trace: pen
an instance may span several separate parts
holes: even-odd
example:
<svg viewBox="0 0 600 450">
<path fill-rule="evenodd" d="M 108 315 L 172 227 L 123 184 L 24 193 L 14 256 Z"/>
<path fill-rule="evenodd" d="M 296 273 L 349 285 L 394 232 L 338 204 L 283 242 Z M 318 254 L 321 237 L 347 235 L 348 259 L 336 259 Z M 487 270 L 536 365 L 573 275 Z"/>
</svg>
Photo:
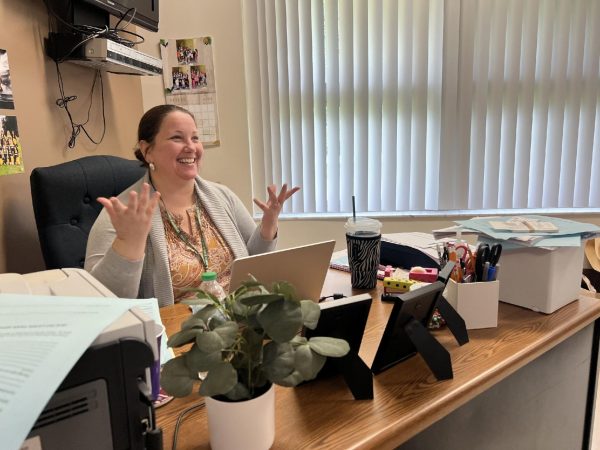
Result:
<svg viewBox="0 0 600 450">
<path fill-rule="evenodd" d="M 488 274 L 490 267 L 490 262 L 488 261 L 486 261 L 484 265 L 482 276 L 482 280 L 480 281 L 488 281 Z"/>
<path fill-rule="evenodd" d="M 500 265 L 499 263 L 493 268 L 495 268 L 494 279 L 494 281 L 498 279 L 498 275 L 500 270 Z"/>
</svg>

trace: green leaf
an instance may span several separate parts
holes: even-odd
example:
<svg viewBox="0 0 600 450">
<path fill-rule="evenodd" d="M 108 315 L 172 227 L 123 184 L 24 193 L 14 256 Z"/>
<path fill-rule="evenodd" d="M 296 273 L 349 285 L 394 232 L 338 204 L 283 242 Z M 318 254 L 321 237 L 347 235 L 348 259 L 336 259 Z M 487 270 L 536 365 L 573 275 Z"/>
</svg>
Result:
<svg viewBox="0 0 600 450">
<path fill-rule="evenodd" d="M 290 342 L 294 347 L 296 347 L 300 345 L 304 345 L 307 344 L 308 341 L 306 337 L 300 335 L 296 335 Z"/>
<path fill-rule="evenodd" d="M 246 306 L 251 306 L 265 304 L 269 304 L 275 302 L 275 301 L 284 299 L 283 295 L 277 294 L 259 294 L 255 295 L 246 297 L 240 299 L 240 303 Z"/>
<path fill-rule="evenodd" d="M 180 302 L 183 303 L 187 305 L 214 305 L 214 301 L 210 299 L 202 298 L 192 298 L 188 299 L 185 299 Z"/>
<path fill-rule="evenodd" d="M 174 334 L 168 339 L 167 344 L 168 347 L 177 347 L 193 342 L 199 334 L 203 333 L 203 329 L 193 328 L 191 329 L 182 330 Z"/>
<path fill-rule="evenodd" d="M 350 349 L 349 344 L 345 340 L 336 338 L 326 337 L 313 337 L 308 342 L 308 344 L 313 351 L 323 356 L 336 357 L 340 357 L 346 355 Z"/>
<path fill-rule="evenodd" d="M 283 281 L 273 283 L 273 289 L 272 289 L 274 293 L 283 295 L 286 300 L 297 300 L 297 296 L 293 285 L 287 282 Z"/>
<path fill-rule="evenodd" d="M 319 318 L 321 313 L 321 309 L 318 304 L 310 300 L 301 300 L 302 319 L 304 326 L 312 330 L 314 330 L 317 326 Z"/>
<path fill-rule="evenodd" d="M 271 341 L 264 347 L 263 360 L 263 366 L 266 376 L 272 381 L 278 383 L 278 381 L 284 378 L 293 372 L 295 359 L 294 358 L 294 352 L 292 346 L 287 343 L 281 344 Z"/>
<path fill-rule="evenodd" d="M 213 305 L 210 305 L 203 308 L 197 312 L 192 316 L 201 320 L 206 324 L 208 325 L 208 323 L 213 316 L 220 314 L 217 308 Z"/>
<path fill-rule="evenodd" d="M 250 359 L 257 362 L 261 362 L 262 358 L 262 353 L 263 335 L 258 333 L 254 330 L 250 328 L 245 328 L 242 332 L 243 341 L 241 349 Z"/>
<path fill-rule="evenodd" d="M 300 303 L 301 302 L 281 299 L 269 304 L 259 312 L 257 317 L 259 322 L 270 338 L 277 342 L 286 342 L 291 340 L 298 332 L 302 324 L 302 313 Z"/>
<path fill-rule="evenodd" d="M 214 330 L 215 329 L 223 324 L 229 320 L 220 312 L 218 312 L 211 316 L 208 320 L 207 325 L 210 330 Z"/>
<path fill-rule="evenodd" d="M 220 300 L 212 294 L 209 292 L 204 291 L 199 289 L 192 289 L 196 294 L 197 299 L 205 300 L 209 300 L 209 304 L 220 304 Z"/>
<path fill-rule="evenodd" d="M 231 310 L 235 316 L 239 317 L 238 321 L 243 321 L 246 317 L 255 315 L 262 307 L 262 305 L 257 305 L 249 307 L 241 303 L 240 299 L 237 299 L 231 303 Z"/>
<path fill-rule="evenodd" d="M 201 351 L 206 353 L 210 353 L 222 350 L 224 347 L 224 342 L 221 336 L 217 332 L 213 331 L 209 331 L 197 335 L 196 340 L 196 344 Z"/>
<path fill-rule="evenodd" d="M 258 292 L 263 293 L 268 292 L 260 282 L 256 281 L 244 281 L 234 292 L 234 296 L 237 298 L 242 297 L 250 292 Z"/>
<path fill-rule="evenodd" d="M 291 374 L 286 377 L 282 379 L 277 381 L 276 384 L 287 387 L 292 387 L 296 386 L 302 382 L 304 380 L 302 376 L 299 371 L 293 371 Z"/>
<path fill-rule="evenodd" d="M 193 345 L 189 351 L 185 353 L 184 358 L 186 364 L 190 372 L 196 373 L 209 371 L 214 366 L 222 361 L 222 356 L 221 351 L 217 351 L 210 353 L 206 353 L 200 350 L 197 345 Z"/>
<path fill-rule="evenodd" d="M 239 328 L 237 323 L 232 321 L 227 321 L 214 329 L 213 332 L 217 333 L 221 338 L 223 342 L 223 348 L 227 348 L 231 346 L 236 340 L 238 335 Z"/>
<path fill-rule="evenodd" d="M 190 376 L 190 372 L 184 361 L 184 357 L 180 356 L 172 359 L 165 363 L 161 370 L 160 381 L 161 387 L 170 395 L 177 397 L 184 397 L 188 395 L 192 392 L 194 379 Z"/>
<path fill-rule="evenodd" d="M 250 391 L 248 389 L 244 384 L 238 382 L 234 387 L 234 388 L 224 395 L 230 400 L 237 401 L 241 400 L 250 399 L 251 397 Z"/>
<path fill-rule="evenodd" d="M 259 282 L 254 280 L 255 281 L 249 281 L 245 282 L 235 291 L 234 296 L 239 299 L 260 294 L 267 294 L 271 293 L 263 284 Z"/>
<path fill-rule="evenodd" d="M 199 391 L 200 395 L 212 397 L 218 395 L 225 394 L 232 390 L 237 383 L 238 382 L 237 373 L 233 366 L 227 362 L 221 362 L 211 368 L 203 382 L 201 384 Z"/>
<path fill-rule="evenodd" d="M 326 362 L 326 357 L 312 351 L 309 345 L 302 345 L 297 347 L 295 353 L 295 365 L 296 369 L 302 376 L 304 380 L 309 380 L 315 378 Z"/>
<path fill-rule="evenodd" d="M 203 320 L 193 316 L 183 322 L 181 327 L 183 331 L 184 330 L 188 329 L 197 328 L 206 329 L 206 325 L 204 321 Z"/>
</svg>

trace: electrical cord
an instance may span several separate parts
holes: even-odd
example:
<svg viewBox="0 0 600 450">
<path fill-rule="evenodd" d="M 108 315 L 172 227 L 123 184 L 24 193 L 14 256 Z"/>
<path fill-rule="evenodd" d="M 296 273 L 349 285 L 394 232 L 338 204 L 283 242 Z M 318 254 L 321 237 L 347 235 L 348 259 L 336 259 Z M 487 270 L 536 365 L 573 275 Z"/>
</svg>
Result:
<svg viewBox="0 0 600 450">
<path fill-rule="evenodd" d="M 68 106 L 69 102 L 76 100 L 78 96 L 65 96 L 64 85 L 58 62 L 56 62 L 56 66 L 60 98 L 56 100 L 56 103 L 59 108 L 64 108 L 68 116 L 71 127 L 71 136 L 68 142 L 68 146 L 70 149 L 74 148 L 77 138 L 82 130 L 84 133 L 91 142 L 97 145 L 101 143 L 106 133 L 106 123 L 105 108 L 104 93 L 102 75 L 100 71 L 96 69 L 90 93 L 90 101 L 85 122 L 81 123 L 76 123 L 73 118 Z M 85 125 L 89 123 L 95 88 L 98 79 L 100 80 L 101 92 L 102 118 L 102 124 L 103 126 L 102 133 L 98 141 L 91 137 L 91 136 L 85 128 Z"/>
<path fill-rule="evenodd" d="M 179 429 L 181 423 L 185 417 L 190 413 L 200 409 L 205 406 L 204 400 L 184 410 L 178 415 L 175 426 L 173 436 L 172 446 L 172 450 L 176 450 L 177 441 Z"/>
<path fill-rule="evenodd" d="M 333 298 L 331 299 L 336 300 L 341 299 L 347 297 L 343 294 L 339 293 L 335 293 L 333 294 L 328 296 L 324 296 L 319 298 L 319 303 L 324 301 L 328 299 L 329 298 Z"/>
<path fill-rule="evenodd" d="M 85 25 L 73 25 L 61 17 L 51 6 L 47 0 L 43 0 L 46 7 L 51 16 L 71 30 L 76 34 L 80 34 L 84 36 L 84 40 L 78 44 L 69 52 L 61 58 L 61 62 L 73 52 L 73 51 L 84 43 L 91 39 L 100 37 L 112 40 L 122 45 L 130 47 L 145 42 L 144 37 L 139 34 L 125 29 L 132 23 L 137 12 L 136 8 L 130 8 L 122 15 L 114 28 L 104 27 L 100 27 Z M 120 32 L 138 38 L 134 42 L 119 35 Z M 131 13 L 131 16 L 125 24 L 123 28 L 119 28 L 120 23 Z"/>
<path fill-rule="evenodd" d="M 130 8 L 121 15 L 114 28 L 71 24 L 55 11 L 48 0 L 43 0 L 51 18 L 54 18 L 56 22 L 51 22 L 51 29 L 57 29 L 57 23 L 59 22 L 70 30 L 81 39 L 69 51 L 59 57 L 53 58 L 56 64 L 57 75 L 60 94 L 60 98 L 56 100 L 56 105 L 60 108 L 65 108 L 71 127 L 71 135 L 68 141 L 68 149 L 75 148 L 77 138 L 82 131 L 92 143 L 98 145 L 103 141 L 106 131 L 105 101 L 102 75 L 100 71 L 96 69 L 90 93 L 90 101 L 85 122 L 81 123 L 74 122 L 68 103 L 75 100 L 78 96 L 66 96 L 64 90 L 64 84 L 60 70 L 59 65 L 70 57 L 76 50 L 84 45 L 89 41 L 96 38 L 106 38 L 125 46 L 130 47 L 144 42 L 144 37 L 134 32 L 126 30 L 135 18 L 137 12 L 137 8 Z M 98 141 L 92 138 L 84 126 L 89 123 L 95 88 L 98 78 L 100 82 L 102 109 L 102 133 Z M 135 37 L 136 40 L 128 39 L 119 35 L 120 33 Z"/>
</svg>

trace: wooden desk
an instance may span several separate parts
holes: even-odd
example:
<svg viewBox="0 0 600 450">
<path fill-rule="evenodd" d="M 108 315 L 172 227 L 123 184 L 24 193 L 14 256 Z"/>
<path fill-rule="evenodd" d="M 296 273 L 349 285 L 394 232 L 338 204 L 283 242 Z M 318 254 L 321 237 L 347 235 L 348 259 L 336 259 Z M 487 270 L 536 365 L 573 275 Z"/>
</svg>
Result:
<svg viewBox="0 0 600 450">
<path fill-rule="evenodd" d="M 447 330 L 435 331 L 437 339 L 451 352 L 455 379 L 438 382 L 418 355 L 374 377 L 374 400 L 355 401 L 341 378 L 312 382 L 296 388 L 276 387 L 276 424 L 275 449 L 305 448 L 394 448 L 412 438 L 420 432 L 464 405 L 585 328 L 590 328 L 600 316 L 600 301 L 589 297 L 583 297 L 552 314 L 545 315 L 507 304 L 500 303 L 498 328 L 469 331 L 470 342 L 460 348 Z M 360 353 L 366 364 L 371 364 L 392 305 L 380 301 L 380 286 L 372 292 L 374 299 Z M 203 409 L 186 417 L 180 429 L 177 448 L 186 449 L 209 448 L 205 410 Z M 171 448 L 172 434 L 177 414 L 185 408 L 199 401 L 200 397 L 192 396 L 185 399 L 176 399 L 157 411 L 158 423 L 164 430 L 165 448 Z M 348 274 L 330 269 L 323 292 L 324 296 L 337 292 L 352 294 Z M 177 305 L 160 310 L 168 335 L 176 332 L 182 319 L 189 314 L 184 306 Z M 583 388 L 587 397 L 588 383 Z M 596 366 L 593 362 L 588 365 L 593 370 Z"/>
</svg>

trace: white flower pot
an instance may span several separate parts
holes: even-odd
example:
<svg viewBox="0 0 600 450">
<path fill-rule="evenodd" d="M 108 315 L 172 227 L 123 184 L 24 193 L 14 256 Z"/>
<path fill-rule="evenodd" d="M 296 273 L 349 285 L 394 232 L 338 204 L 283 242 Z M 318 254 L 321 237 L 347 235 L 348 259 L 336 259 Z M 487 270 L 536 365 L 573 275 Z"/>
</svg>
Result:
<svg viewBox="0 0 600 450">
<path fill-rule="evenodd" d="M 274 442 L 275 427 L 274 396 L 275 389 L 273 384 L 266 393 L 254 399 L 238 402 L 228 402 L 217 400 L 211 397 L 205 398 L 207 412 L 211 449 L 216 450 L 234 450 L 238 449 L 251 450 L 268 450 Z"/>
</svg>

